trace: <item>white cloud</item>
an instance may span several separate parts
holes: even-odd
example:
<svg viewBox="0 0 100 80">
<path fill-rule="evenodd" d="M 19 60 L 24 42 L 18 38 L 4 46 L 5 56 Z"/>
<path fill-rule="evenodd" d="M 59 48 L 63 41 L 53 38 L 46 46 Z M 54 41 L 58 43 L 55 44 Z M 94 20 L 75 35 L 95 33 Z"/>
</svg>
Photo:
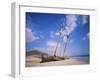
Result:
<svg viewBox="0 0 100 80">
<path fill-rule="evenodd" d="M 77 23 L 77 16 L 75 15 L 67 15 L 66 18 L 66 24 L 65 29 L 61 29 L 57 34 L 58 36 L 60 31 L 63 37 L 64 36 L 71 34 L 75 29 L 76 29 L 77 25 L 76 21 Z"/>
<path fill-rule="evenodd" d="M 56 47 L 57 43 L 58 42 L 51 41 L 47 41 L 47 46 L 54 48 Z"/>
<path fill-rule="evenodd" d="M 77 27 L 77 16 L 75 15 L 66 15 L 66 26 L 63 27 L 66 29 L 62 29 L 62 27 L 60 31 L 55 34 L 58 36 L 60 36 L 60 34 L 63 38 L 64 43 L 67 42 L 68 38 L 67 40 L 67 36 L 73 32 Z"/>
<path fill-rule="evenodd" d="M 83 16 L 82 17 L 82 24 L 86 24 L 88 22 L 87 18 L 89 17 L 85 15 Z"/>
<path fill-rule="evenodd" d="M 57 42 L 55 41 L 47 41 L 46 43 L 48 52 L 51 54 L 54 54 L 55 48 L 56 50 Z M 58 43 L 57 53 L 59 53 L 61 45 L 62 44 Z"/>
<path fill-rule="evenodd" d="M 87 35 L 88 39 L 90 37 L 90 33 L 88 31 Z"/>
<path fill-rule="evenodd" d="M 67 26 L 70 26 L 68 25 L 72 26 L 76 26 L 77 16 L 72 14 L 73 15 L 68 15 L 66 16 L 67 22 Z"/>
<path fill-rule="evenodd" d="M 58 36 L 60 35 L 60 32 L 56 32 L 55 35 Z"/>
<path fill-rule="evenodd" d="M 64 36 L 63 39 L 63 40 L 65 44 L 68 40 L 67 36 Z"/>
<path fill-rule="evenodd" d="M 61 30 L 56 32 L 55 35 L 58 36 L 63 36 L 62 32 L 63 34 L 63 29 L 61 27 Z"/>
<path fill-rule="evenodd" d="M 35 32 L 31 32 L 33 31 L 29 28 L 26 28 L 26 42 L 31 42 L 36 40 L 39 39 L 38 35 L 37 37 Z"/>
<path fill-rule="evenodd" d="M 50 31 L 50 37 L 53 38 L 54 38 L 55 34 L 55 32 L 54 31 Z"/>
<path fill-rule="evenodd" d="M 69 43 L 73 43 L 75 41 L 71 39 L 70 38 Z"/>
<path fill-rule="evenodd" d="M 76 29 L 77 25 L 76 20 L 77 22 L 77 16 L 75 15 L 67 15 L 66 18 L 67 19 L 66 26 L 67 33 L 70 34 L 71 33 Z"/>
<path fill-rule="evenodd" d="M 83 40 L 89 39 L 90 34 L 89 31 L 86 35 L 87 36 L 85 36 L 81 39 Z"/>
</svg>

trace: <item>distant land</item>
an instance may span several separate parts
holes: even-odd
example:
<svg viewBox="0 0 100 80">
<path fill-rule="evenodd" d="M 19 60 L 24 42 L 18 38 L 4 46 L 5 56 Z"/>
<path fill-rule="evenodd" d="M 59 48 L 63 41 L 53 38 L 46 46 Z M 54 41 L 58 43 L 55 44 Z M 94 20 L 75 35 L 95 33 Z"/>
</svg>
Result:
<svg viewBox="0 0 100 80">
<path fill-rule="evenodd" d="M 37 50 L 34 50 L 26 52 L 26 56 L 37 55 L 48 55 L 48 54 Z"/>
</svg>

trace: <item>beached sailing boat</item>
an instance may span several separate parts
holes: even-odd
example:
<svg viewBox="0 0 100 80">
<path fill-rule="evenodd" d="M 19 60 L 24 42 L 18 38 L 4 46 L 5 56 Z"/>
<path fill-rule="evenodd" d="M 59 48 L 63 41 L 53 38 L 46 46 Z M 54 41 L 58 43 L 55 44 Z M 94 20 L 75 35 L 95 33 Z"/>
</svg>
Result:
<svg viewBox="0 0 100 80">
<path fill-rule="evenodd" d="M 58 34 L 59 34 L 59 38 L 57 42 L 57 44 L 54 51 L 54 55 L 53 56 L 49 56 L 45 57 L 42 55 L 41 56 L 41 63 L 46 62 L 57 61 L 66 59 L 70 59 L 67 57 L 65 57 L 65 55 L 66 50 L 69 40 L 69 35 L 65 27 L 62 26 L 62 27 Z M 60 41 L 62 35 L 64 40 L 63 53 L 60 53 L 64 56 L 57 56 L 57 51 Z"/>
</svg>

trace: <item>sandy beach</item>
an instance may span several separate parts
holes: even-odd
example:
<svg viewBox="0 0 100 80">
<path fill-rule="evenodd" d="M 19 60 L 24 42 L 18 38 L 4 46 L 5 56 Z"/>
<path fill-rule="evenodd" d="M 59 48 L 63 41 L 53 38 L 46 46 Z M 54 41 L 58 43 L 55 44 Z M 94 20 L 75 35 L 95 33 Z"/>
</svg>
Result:
<svg viewBox="0 0 100 80">
<path fill-rule="evenodd" d="M 89 64 L 89 62 L 84 61 L 80 61 L 76 59 L 71 58 L 63 60 L 58 61 L 54 61 L 42 63 L 40 63 L 41 59 L 42 58 L 30 57 L 30 56 L 26 58 L 26 67 L 30 67 L 41 66 L 55 66 L 68 65 L 78 65 L 85 64 Z"/>
</svg>

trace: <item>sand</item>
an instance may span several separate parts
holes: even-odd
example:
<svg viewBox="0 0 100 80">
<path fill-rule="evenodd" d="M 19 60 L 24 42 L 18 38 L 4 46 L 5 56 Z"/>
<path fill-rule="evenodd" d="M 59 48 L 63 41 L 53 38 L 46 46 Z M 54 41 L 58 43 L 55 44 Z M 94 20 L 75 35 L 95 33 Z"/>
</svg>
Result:
<svg viewBox="0 0 100 80">
<path fill-rule="evenodd" d="M 55 66 L 68 65 L 78 65 L 85 64 L 89 64 L 89 62 L 81 61 L 77 60 L 72 58 L 59 61 L 54 61 L 42 63 L 40 63 L 41 59 L 40 58 L 32 57 L 27 57 L 26 60 L 26 67 L 30 67 L 41 66 Z"/>
</svg>

